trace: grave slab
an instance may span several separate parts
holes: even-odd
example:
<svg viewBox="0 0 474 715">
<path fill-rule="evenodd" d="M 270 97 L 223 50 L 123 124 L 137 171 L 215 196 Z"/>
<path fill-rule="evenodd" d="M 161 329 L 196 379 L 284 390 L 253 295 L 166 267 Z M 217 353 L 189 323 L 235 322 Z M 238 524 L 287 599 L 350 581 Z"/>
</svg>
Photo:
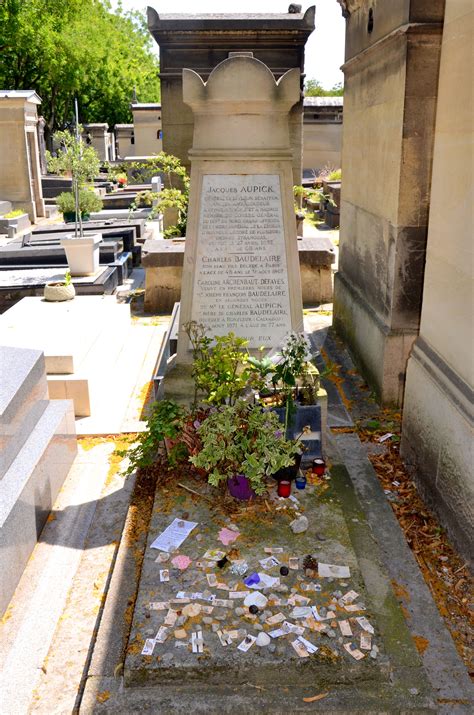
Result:
<svg viewBox="0 0 474 715">
<path fill-rule="evenodd" d="M 276 487 L 270 484 L 270 494 L 255 503 L 239 504 L 208 487 L 204 481 L 184 477 L 180 482 L 200 493 L 200 498 L 190 495 L 171 482 L 157 489 L 124 670 L 126 686 L 166 686 L 185 681 L 187 685 L 205 681 L 208 687 L 220 687 L 230 679 L 233 686 L 240 688 L 249 683 L 263 683 L 269 688 L 280 685 L 283 672 L 285 685 L 292 687 L 314 678 L 328 689 L 355 685 L 358 689 L 389 688 L 394 682 L 405 691 L 407 708 L 412 700 L 408 689 L 414 687 L 429 701 L 430 693 L 417 652 L 411 639 L 346 471 L 341 467 L 335 467 L 329 481 L 313 477 L 305 491 L 293 490 L 298 502 L 275 498 Z M 286 621 L 304 627 L 303 637 L 319 649 L 312 656 L 299 658 L 292 645 L 297 634 L 282 635 L 271 639 L 271 646 L 257 647 L 254 642 L 246 653 L 237 648 L 246 636 L 275 631 L 280 625 L 267 623 L 267 618 L 282 613 Z M 260 590 L 270 601 L 255 615 L 251 614 L 241 598 L 229 598 L 230 593 L 251 591 L 240 576 L 232 573 L 232 562 L 245 561 L 248 566 L 246 576 L 256 572 L 279 578 L 281 584 Z M 159 611 L 160 603 L 176 598 L 180 590 L 191 596 L 190 604 L 200 604 L 201 612 L 170 628 L 166 641 L 156 644 L 152 655 L 141 655 L 146 639 L 154 639 L 168 614 L 168 605 Z M 175 518 L 198 522 L 197 526 L 170 558 L 161 563 L 155 562 L 161 551 L 151 548 L 151 543 Z M 306 573 L 302 560 L 309 554 L 318 562 L 350 567 L 350 577 L 329 579 Z M 367 634 L 356 619 L 364 616 L 373 627 L 372 644 L 379 648 L 375 659 L 365 650 L 360 661 L 353 658 L 343 646 L 352 643 L 359 648 L 361 635 Z M 335 613 L 328 620 L 314 621 L 295 617 L 294 607 L 304 605 L 317 606 L 319 616 L 325 617 L 324 606 Z M 203 557 L 209 548 L 226 552 L 231 563 L 222 568 Z M 299 513 L 308 517 L 309 529 L 295 536 L 288 523 Z M 219 539 L 219 531 L 224 527 L 238 528 L 239 537 L 226 547 Z M 269 556 L 265 548 L 282 549 L 275 556 L 279 563 L 265 571 L 260 561 Z M 240 631 L 226 647 L 222 645 L 212 625 L 222 632 Z M 192 632 L 202 632 L 203 653 L 192 653 Z M 347 605 L 358 604 L 353 610 L 346 610 L 339 597 L 353 589 L 357 594 Z M 190 557 L 191 565 L 180 571 L 171 560 L 178 555 Z M 281 565 L 292 566 L 289 558 L 299 558 L 298 568 L 285 575 L 280 574 Z M 338 623 L 348 620 L 353 636 L 343 637 Z M 182 615 L 185 603 L 171 603 L 169 608 Z M 212 600 L 212 595 L 233 603 L 231 608 Z M 185 629 L 186 635 L 181 639 L 174 636 L 176 629 Z M 168 571 L 169 580 L 161 583 L 163 569 Z M 208 578 L 216 580 L 219 586 L 210 587 Z M 213 610 L 207 615 L 202 609 L 205 605 Z"/>
</svg>

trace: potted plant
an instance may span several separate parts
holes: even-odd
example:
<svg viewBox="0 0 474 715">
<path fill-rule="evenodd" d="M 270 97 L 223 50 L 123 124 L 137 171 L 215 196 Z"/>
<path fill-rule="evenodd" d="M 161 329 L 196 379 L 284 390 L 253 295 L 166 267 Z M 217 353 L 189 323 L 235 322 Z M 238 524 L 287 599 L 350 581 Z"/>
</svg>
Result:
<svg viewBox="0 0 474 715">
<path fill-rule="evenodd" d="M 124 173 L 120 173 L 116 175 L 116 180 L 119 188 L 124 188 L 127 186 L 128 182 L 127 175 Z"/>
<path fill-rule="evenodd" d="M 63 281 L 46 283 L 44 290 L 44 299 L 48 302 L 60 302 L 70 300 L 75 297 L 75 290 L 71 278 L 71 274 L 69 270 L 67 270 Z"/>
<path fill-rule="evenodd" d="M 99 233 L 84 237 L 82 221 L 81 191 L 85 189 L 86 184 L 92 182 L 100 169 L 100 161 L 94 148 L 90 146 L 84 146 L 82 138 L 82 128 L 78 122 L 76 102 L 76 125 L 74 134 L 67 131 L 59 131 L 54 134 L 54 138 L 59 147 L 57 155 L 53 156 L 47 151 L 47 162 L 49 172 L 72 176 L 74 204 L 73 209 L 74 213 L 75 227 L 74 235 L 67 236 L 61 239 L 61 245 L 64 249 L 72 276 L 81 276 L 96 273 L 99 267 L 99 245 L 103 236 Z M 96 200 L 82 193 L 82 198 L 90 203 Z"/>
<path fill-rule="evenodd" d="M 79 208 L 82 221 L 88 221 L 90 218 L 90 213 L 100 211 L 103 206 L 103 201 L 92 189 L 80 189 L 79 194 Z M 58 209 L 62 214 L 66 223 L 71 223 L 76 221 L 75 197 L 72 192 L 62 192 L 57 196 L 56 201 Z"/>
<path fill-rule="evenodd" d="M 256 404 L 251 405 L 241 399 L 234 404 L 212 408 L 197 430 L 201 445 L 197 454 L 189 456 L 189 460 L 196 468 L 205 470 L 208 474 L 208 482 L 216 487 L 225 482 L 231 495 L 238 499 L 246 500 L 263 493 L 266 486 L 266 478 L 272 475 L 282 468 L 292 464 L 300 446 L 297 440 L 286 440 L 277 415 Z"/>
</svg>

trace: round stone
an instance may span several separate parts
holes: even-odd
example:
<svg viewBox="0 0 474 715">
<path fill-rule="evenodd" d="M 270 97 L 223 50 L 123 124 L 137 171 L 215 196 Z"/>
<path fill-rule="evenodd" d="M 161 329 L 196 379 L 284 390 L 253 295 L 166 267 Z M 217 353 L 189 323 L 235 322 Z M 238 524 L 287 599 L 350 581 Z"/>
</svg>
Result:
<svg viewBox="0 0 474 715">
<path fill-rule="evenodd" d="M 200 614 L 201 612 L 201 605 L 192 603 L 187 605 L 182 609 L 183 616 L 184 615 L 188 617 L 194 617 Z"/>
<path fill-rule="evenodd" d="M 240 617 L 244 615 L 245 614 L 245 610 L 241 607 L 237 607 L 234 611 L 237 616 Z"/>
<path fill-rule="evenodd" d="M 270 644 L 271 640 L 270 636 L 266 633 L 262 631 L 262 632 L 259 633 L 255 642 L 257 646 L 262 647 L 267 646 Z"/>
<path fill-rule="evenodd" d="M 254 630 L 259 631 L 263 631 L 263 626 L 259 623 L 255 623 L 253 626 Z"/>
<path fill-rule="evenodd" d="M 289 568 L 286 566 L 281 566 L 280 569 L 280 574 L 283 576 L 287 576 L 289 573 Z"/>
<path fill-rule="evenodd" d="M 252 614 L 257 614 L 259 611 L 258 606 L 254 604 L 253 604 L 249 606 L 249 612 Z"/>
</svg>

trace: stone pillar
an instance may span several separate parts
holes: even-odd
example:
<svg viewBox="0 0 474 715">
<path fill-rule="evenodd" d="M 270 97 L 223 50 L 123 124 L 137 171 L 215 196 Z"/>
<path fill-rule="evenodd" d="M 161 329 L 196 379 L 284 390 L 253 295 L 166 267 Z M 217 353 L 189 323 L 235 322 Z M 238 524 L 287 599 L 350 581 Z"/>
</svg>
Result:
<svg viewBox="0 0 474 715">
<path fill-rule="evenodd" d="M 342 165 L 341 225 L 339 271 L 335 278 L 334 322 L 336 329 L 347 341 L 366 377 L 384 403 L 402 404 L 407 357 L 419 330 L 429 206 L 436 102 L 444 0 L 434 0 L 428 3 L 414 0 L 347 0 L 345 4 L 347 17 Z"/>
<path fill-rule="evenodd" d="M 268 67 L 252 57 L 236 56 L 222 62 L 214 69 L 206 83 L 193 70 L 183 69 L 183 100 L 194 112 L 194 140 L 190 153 L 191 165 L 190 197 L 184 262 L 178 346 L 178 361 L 183 364 L 191 361 L 190 345 L 183 327 L 191 319 L 206 325 L 210 334 L 225 334 L 231 330 L 250 340 L 249 348 L 278 347 L 290 330 L 302 330 L 302 301 L 292 189 L 292 152 L 289 133 L 289 112 L 300 97 L 300 69 L 289 70 L 277 83 Z"/>
<path fill-rule="evenodd" d="M 108 132 L 108 123 L 90 123 L 82 125 L 84 129 L 83 136 L 84 141 L 95 149 L 99 158 L 103 162 L 109 160 L 109 152 L 108 147 L 109 143 Z"/>
<path fill-rule="evenodd" d="M 474 8 L 469 1 L 447 0 L 442 47 L 434 150 L 430 213 L 420 334 L 415 343 L 408 362 L 402 436 L 402 454 L 407 462 L 414 466 L 417 483 L 424 497 L 435 509 L 465 558 L 472 561 L 474 550 L 474 482 L 472 441 L 474 382 L 472 349 L 474 342 L 472 311 L 474 290 L 472 270 L 473 264 L 473 244 L 472 237 L 474 194 L 473 157 L 474 133 L 472 49 L 474 45 Z"/>
<path fill-rule="evenodd" d="M 44 117 L 40 116 L 38 119 L 37 130 L 38 138 L 39 156 L 40 170 L 42 175 L 46 175 L 47 173 L 46 150 L 46 146 L 45 142 L 44 131 L 46 123 Z"/>
<path fill-rule="evenodd" d="M 216 66 L 235 52 L 248 52 L 268 66 L 277 80 L 291 68 L 299 68 L 301 89 L 303 82 L 305 43 L 314 29 L 315 6 L 309 8 L 303 13 L 239 14 L 167 15 L 158 13 L 152 8 L 148 7 L 148 29 L 160 47 L 160 69 L 163 133 L 163 150 L 179 158 L 188 171 L 190 166 L 188 155 L 193 139 L 193 112 L 183 103 L 182 82 L 182 68 L 194 69 L 205 81 Z M 293 184 L 300 184 L 302 173 L 302 123 L 303 103 L 301 97 L 290 112 L 290 140 L 293 151 Z"/>
<path fill-rule="evenodd" d="M 37 126 L 38 122 L 37 107 L 42 101 L 33 90 L 14 90 L 12 91 L 0 91 L 0 199 L 10 201 L 15 209 L 24 209 L 29 215 L 31 221 L 35 222 L 37 218 L 45 215 L 45 210 L 42 192 Z"/>
</svg>

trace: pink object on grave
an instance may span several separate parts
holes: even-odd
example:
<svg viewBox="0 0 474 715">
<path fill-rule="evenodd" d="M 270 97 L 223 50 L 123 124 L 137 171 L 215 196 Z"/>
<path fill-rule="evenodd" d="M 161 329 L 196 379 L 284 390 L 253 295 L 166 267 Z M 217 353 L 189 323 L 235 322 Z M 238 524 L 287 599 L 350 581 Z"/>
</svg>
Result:
<svg viewBox="0 0 474 715">
<path fill-rule="evenodd" d="M 185 570 L 192 562 L 190 558 L 188 556 L 184 555 L 179 555 L 174 557 L 171 561 L 174 566 L 181 570 Z"/>
<path fill-rule="evenodd" d="M 239 532 L 224 527 L 219 531 L 218 536 L 220 541 L 225 545 L 231 544 L 240 536 Z"/>
</svg>

